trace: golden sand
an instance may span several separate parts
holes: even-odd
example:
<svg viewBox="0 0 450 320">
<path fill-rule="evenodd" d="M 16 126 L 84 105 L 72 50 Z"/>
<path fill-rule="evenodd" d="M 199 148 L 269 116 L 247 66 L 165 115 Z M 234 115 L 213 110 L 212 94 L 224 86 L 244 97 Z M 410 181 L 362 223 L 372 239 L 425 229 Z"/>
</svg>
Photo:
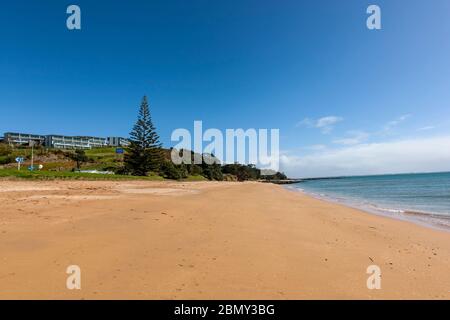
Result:
<svg viewBox="0 0 450 320">
<path fill-rule="evenodd" d="M 373 215 L 347 207 L 322 201 L 269 184 L 251 183 L 110 182 L 66 181 L 37 182 L 19 181 L 0 181 L 0 298 L 63 299 L 335 299 L 418 299 L 450 299 L 450 232 L 438 231 L 411 223 Z M 66 267 L 77 264 L 81 269 L 81 290 L 67 290 L 66 285 Z M 380 266 L 382 273 L 381 290 L 368 290 L 366 283 L 369 276 L 366 271 L 370 265 Z"/>
</svg>

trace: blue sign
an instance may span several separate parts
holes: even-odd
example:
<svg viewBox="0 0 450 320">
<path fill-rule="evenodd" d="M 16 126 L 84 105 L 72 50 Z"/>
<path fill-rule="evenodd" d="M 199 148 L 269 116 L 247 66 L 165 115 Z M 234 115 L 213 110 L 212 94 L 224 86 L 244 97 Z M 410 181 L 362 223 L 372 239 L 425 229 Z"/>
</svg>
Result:
<svg viewBox="0 0 450 320">
<path fill-rule="evenodd" d="M 116 148 L 116 154 L 123 154 L 124 153 L 124 149 L 122 148 Z"/>
<path fill-rule="evenodd" d="M 22 157 L 18 157 L 14 160 L 18 163 L 23 163 L 24 162 L 24 158 Z"/>
</svg>

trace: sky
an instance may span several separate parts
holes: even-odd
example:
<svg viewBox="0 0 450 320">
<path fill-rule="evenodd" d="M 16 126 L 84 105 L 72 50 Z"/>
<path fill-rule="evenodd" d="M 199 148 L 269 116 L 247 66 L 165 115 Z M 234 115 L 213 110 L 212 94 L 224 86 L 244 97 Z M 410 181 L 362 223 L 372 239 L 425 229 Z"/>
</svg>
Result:
<svg viewBox="0 0 450 320">
<path fill-rule="evenodd" d="M 3 3 L 0 12 L 0 133 L 9 131 L 48 134 L 111 136 L 128 136 L 134 122 L 142 95 L 148 96 L 154 123 L 165 147 L 172 146 L 171 133 L 178 128 L 193 129 L 194 120 L 202 120 L 204 128 L 280 129 L 281 169 L 292 177 L 306 177 L 440 171 L 450 171 L 450 4 L 449 0 L 417 1 L 394 0 L 294 1 L 233 0 L 227 1 L 195 0 L 134 1 L 76 0 L 69 2 L 59 0 L 35 1 L 16 0 Z M 376 3 L 381 9 L 382 30 L 370 30 L 366 27 L 367 7 Z M 81 30 L 67 30 L 67 6 L 75 4 L 81 8 Z"/>
</svg>

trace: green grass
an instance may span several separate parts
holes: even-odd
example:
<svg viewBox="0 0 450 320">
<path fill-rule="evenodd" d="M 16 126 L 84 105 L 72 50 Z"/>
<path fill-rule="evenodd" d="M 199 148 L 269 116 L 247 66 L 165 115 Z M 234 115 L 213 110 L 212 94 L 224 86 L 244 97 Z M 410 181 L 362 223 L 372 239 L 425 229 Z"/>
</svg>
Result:
<svg viewBox="0 0 450 320">
<path fill-rule="evenodd" d="M 114 147 L 103 147 L 101 148 L 97 148 L 89 149 L 85 150 L 86 155 L 89 156 L 100 156 L 109 155 L 114 156 L 116 148 Z"/>
<path fill-rule="evenodd" d="M 83 164 L 82 168 L 85 170 L 94 170 L 94 169 L 102 171 L 120 167 L 122 163 L 123 155 L 117 155 L 115 152 L 116 147 L 110 148 L 112 147 L 106 147 L 102 148 L 98 148 L 87 150 L 85 150 L 86 156 L 94 162 Z"/>
<path fill-rule="evenodd" d="M 107 175 L 86 173 L 82 173 L 67 171 L 30 171 L 23 167 L 19 172 L 17 169 L 0 169 L 0 178 L 13 178 L 35 180 L 53 180 L 57 179 L 78 180 L 112 180 L 110 181 L 119 180 L 136 180 L 159 181 L 167 180 L 162 177 L 157 175 L 152 175 L 143 177 L 126 175 Z M 208 181 L 205 177 L 197 175 L 195 176 L 190 176 L 182 181 Z"/>
<path fill-rule="evenodd" d="M 165 179 L 155 175 L 143 177 L 132 176 L 126 175 L 108 175 L 85 173 L 81 173 L 66 171 L 29 171 L 25 168 L 23 168 L 19 171 L 16 169 L 0 169 L 0 178 L 16 178 L 25 179 L 48 180 L 58 179 L 81 180 L 142 180 L 161 181 Z"/>
</svg>

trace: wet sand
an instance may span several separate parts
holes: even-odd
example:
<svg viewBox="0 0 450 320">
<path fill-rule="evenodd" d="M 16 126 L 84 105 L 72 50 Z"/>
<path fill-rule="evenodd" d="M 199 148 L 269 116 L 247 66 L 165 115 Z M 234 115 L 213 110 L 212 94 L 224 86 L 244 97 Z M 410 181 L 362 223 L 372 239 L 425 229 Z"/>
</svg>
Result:
<svg viewBox="0 0 450 320">
<path fill-rule="evenodd" d="M 450 232 L 435 230 L 410 223 L 374 215 L 286 190 L 280 186 L 259 183 L 193 182 L 188 183 L 128 181 L 124 182 L 98 181 L 2 181 L 0 186 L 0 299 L 297 299 L 450 299 Z M 77 264 L 81 269 L 81 290 L 67 290 L 66 285 L 66 267 Z M 368 275 L 365 270 L 371 265 L 378 265 L 382 270 L 381 290 L 369 290 L 366 285 Z"/>
</svg>

